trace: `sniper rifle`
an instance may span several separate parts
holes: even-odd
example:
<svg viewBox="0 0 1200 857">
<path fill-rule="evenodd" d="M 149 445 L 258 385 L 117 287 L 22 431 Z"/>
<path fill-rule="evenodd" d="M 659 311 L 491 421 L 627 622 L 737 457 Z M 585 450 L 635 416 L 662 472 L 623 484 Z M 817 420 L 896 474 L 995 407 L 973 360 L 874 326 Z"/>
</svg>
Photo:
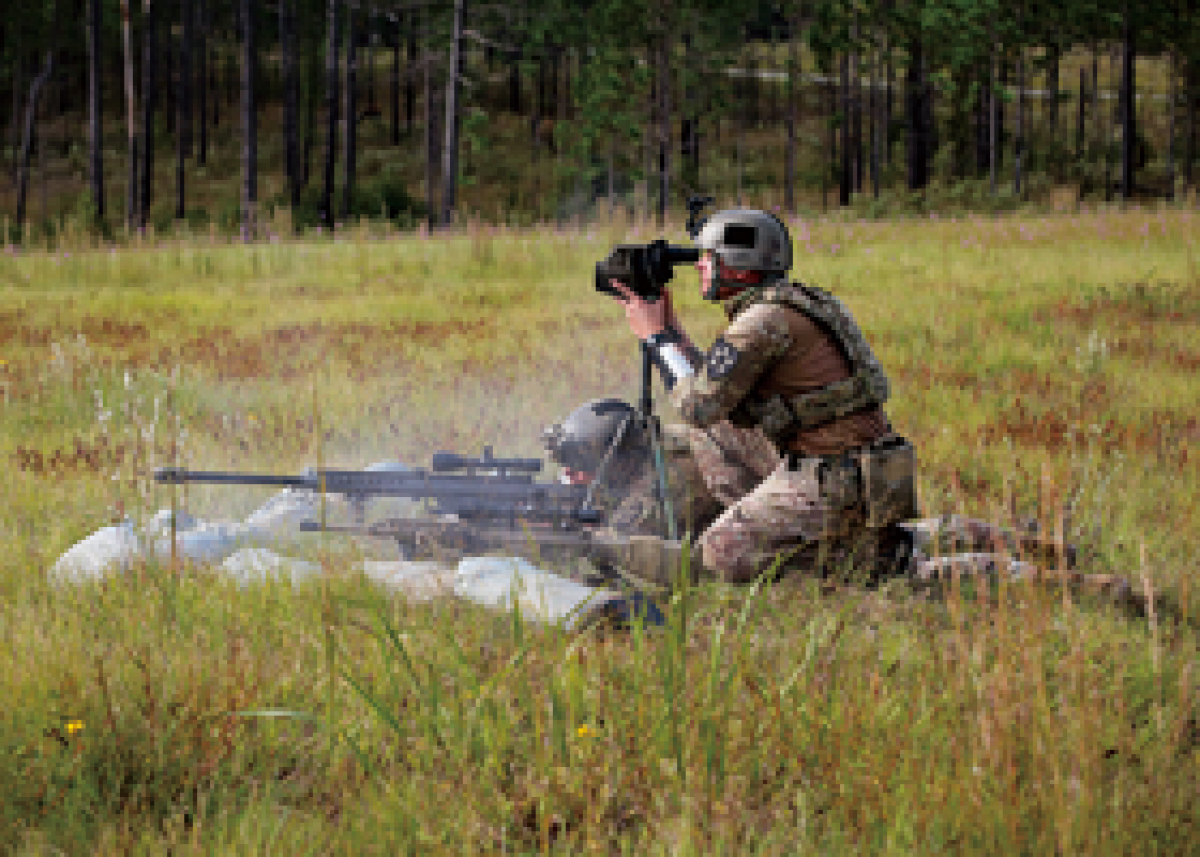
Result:
<svg viewBox="0 0 1200 857">
<path fill-rule="evenodd" d="M 663 578 L 669 580 L 683 544 L 645 536 L 619 536 L 602 529 L 603 517 L 590 506 L 590 493 L 585 486 L 533 481 L 544 464 L 540 459 L 496 458 L 487 446 L 482 457 L 472 458 L 444 451 L 433 455 L 429 469 L 387 470 L 309 469 L 298 475 L 192 470 L 176 467 L 158 467 L 153 474 L 157 483 L 178 485 L 192 483 L 275 486 L 344 496 L 351 506 L 354 523 L 336 526 L 325 522 L 302 522 L 302 531 L 336 531 L 393 539 L 404 559 L 455 552 L 466 554 L 501 550 L 536 561 L 588 559 L 598 570 L 626 566 L 633 557 L 663 565 Z M 426 515 L 415 518 L 389 518 L 366 523 L 366 500 L 373 497 L 399 497 L 426 502 Z"/>
</svg>

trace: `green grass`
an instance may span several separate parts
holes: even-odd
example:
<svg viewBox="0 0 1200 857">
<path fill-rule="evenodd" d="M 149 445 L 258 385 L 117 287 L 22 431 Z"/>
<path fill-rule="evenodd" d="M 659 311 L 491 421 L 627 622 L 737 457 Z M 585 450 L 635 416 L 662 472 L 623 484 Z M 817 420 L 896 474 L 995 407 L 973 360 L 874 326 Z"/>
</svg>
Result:
<svg viewBox="0 0 1200 857">
<path fill-rule="evenodd" d="M 801 579 L 752 590 L 707 585 L 677 595 L 666 629 L 572 635 L 447 599 L 423 603 L 381 594 L 350 571 L 359 549 L 331 538 L 307 549 L 327 570 L 318 582 L 238 587 L 208 570 L 145 566 L 102 583 L 52 589 L 44 574 L 62 550 L 118 515 L 144 516 L 171 501 L 146 475 L 158 463 L 290 471 L 316 462 L 357 467 L 386 457 L 424 463 L 435 449 L 538 456 L 540 428 L 589 397 L 637 395 L 637 354 L 617 307 L 591 290 L 591 263 L 630 232 L 470 231 L 432 238 L 349 231 L 341 237 L 240 247 L 209 239 L 115 250 L 0 255 L 0 455 L 8 475 L 0 506 L 0 760 L 0 851 L 18 853 L 598 851 L 636 853 L 1183 853 L 1196 849 L 1196 593 L 1200 303 L 1194 214 L 1182 209 L 1101 210 L 1043 218 L 811 223 L 793 227 L 798 278 L 834 289 L 858 316 L 895 383 L 889 414 L 920 452 L 919 491 L 927 513 L 1032 514 L 1052 527 L 1061 511 L 1092 572 L 1123 572 L 1160 597 L 1154 615 L 1134 618 L 1101 603 L 1013 586 L 982 599 L 964 591 L 930 600 L 899 582 L 879 592 L 846 587 L 830 595 Z M 192 485 L 180 500 L 199 516 L 249 512 L 265 494 Z M 682 319 L 699 342 L 720 330 L 721 314 L 698 298 L 694 273 L 684 271 L 675 287 Z"/>
</svg>

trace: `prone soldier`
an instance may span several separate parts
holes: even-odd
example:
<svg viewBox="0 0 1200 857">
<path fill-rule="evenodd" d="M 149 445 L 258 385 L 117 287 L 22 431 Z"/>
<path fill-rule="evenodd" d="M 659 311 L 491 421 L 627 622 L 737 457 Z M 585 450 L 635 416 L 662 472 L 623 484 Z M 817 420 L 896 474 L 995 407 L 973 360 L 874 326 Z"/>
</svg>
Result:
<svg viewBox="0 0 1200 857">
<path fill-rule="evenodd" d="M 543 433 L 543 442 L 551 459 L 563 468 L 563 481 L 593 486 L 592 506 L 602 511 L 609 527 L 618 534 L 659 536 L 668 530 L 663 519 L 663 505 L 656 495 L 651 440 L 635 409 L 624 401 L 608 398 L 586 402 Z M 774 446 L 760 431 L 738 428 L 723 420 L 703 430 L 683 424 L 666 425 L 662 432 L 662 448 L 676 533 L 697 535 L 706 530 L 727 506 L 746 494 L 774 470 L 780 458 Z"/>
</svg>

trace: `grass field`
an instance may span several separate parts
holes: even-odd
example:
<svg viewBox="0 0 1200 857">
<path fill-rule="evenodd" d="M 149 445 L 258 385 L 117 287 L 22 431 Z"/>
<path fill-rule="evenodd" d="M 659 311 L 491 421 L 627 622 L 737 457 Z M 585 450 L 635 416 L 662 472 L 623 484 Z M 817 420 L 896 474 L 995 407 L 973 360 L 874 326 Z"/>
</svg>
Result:
<svg viewBox="0 0 1200 857">
<path fill-rule="evenodd" d="M 591 291 L 591 266 L 613 242 L 654 238 L 648 230 L 477 230 L 433 237 L 346 231 L 338 237 L 242 246 L 215 240 L 0 256 L 0 455 L 8 478 L 0 502 L 0 851 L 8 853 L 532 853 L 1185 853 L 1197 849 L 1197 588 L 1200 506 L 1200 280 L 1194 211 L 1096 209 L 1049 217 L 875 222 L 795 223 L 796 277 L 833 290 L 854 310 L 893 379 L 892 422 L 917 444 L 925 512 L 1036 516 L 1083 547 L 1087 571 L 1127 573 L 1164 607 L 1135 618 L 1108 606 L 1012 584 L 987 597 L 923 598 L 903 584 L 822 595 L 806 580 L 751 591 L 704 585 L 676 596 L 666 629 L 572 635 L 453 601 L 418 603 L 383 596 L 348 571 L 352 549 L 331 539 L 313 551 L 328 572 L 317 584 L 266 583 L 243 590 L 205 570 L 146 566 L 102 583 L 53 589 L 44 572 L 74 541 L 126 514 L 137 519 L 171 502 L 146 476 L 157 463 L 291 471 L 318 462 L 356 467 L 387 457 L 423 464 L 435 449 L 538 456 L 541 427 L 592 396 L 636 396 L 638 354 L 616 305 Z M 200 516 L 241 515 L 265 494 L 195 486 L 179 500 Z M 699 342 L 716 335 L 722 315 L 699 299 L 692 271 L 675 282 L 681 317 Z"/>
</svg>

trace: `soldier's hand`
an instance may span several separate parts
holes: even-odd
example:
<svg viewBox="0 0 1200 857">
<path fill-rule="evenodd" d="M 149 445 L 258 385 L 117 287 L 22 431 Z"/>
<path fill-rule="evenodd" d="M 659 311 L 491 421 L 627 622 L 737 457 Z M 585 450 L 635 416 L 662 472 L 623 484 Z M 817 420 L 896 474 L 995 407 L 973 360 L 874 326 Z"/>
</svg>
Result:
<svg viewBox="0 0 1200 857">
<path fill-rule="evenodd" d="M 668 292 L 664 291 L 663 299 L 653 302 L 646 301 L 618 280 L 612 279 L 610 283 L 614 289 L 622 295 L 627 321 L 631 330 L 639 339 L 644 340 L 650 336 L 665 331 L 671 322 L 675 320 Z"/>
</svg>

